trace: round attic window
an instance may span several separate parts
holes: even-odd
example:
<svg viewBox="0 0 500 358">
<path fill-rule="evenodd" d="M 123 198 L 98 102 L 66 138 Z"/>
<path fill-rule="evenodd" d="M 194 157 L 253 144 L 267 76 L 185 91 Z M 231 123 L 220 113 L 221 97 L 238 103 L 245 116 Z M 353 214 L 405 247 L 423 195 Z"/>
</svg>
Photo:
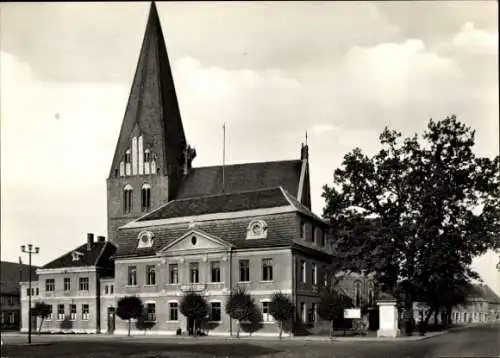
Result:
<svg viewBox="0 0 500 358">
<path fill-rule="evenodd" d="M 197 240 L 196 236 L 193 236 L 191 239 L 191 241 L 193 245 L 196 245 Z"/>
</svg>

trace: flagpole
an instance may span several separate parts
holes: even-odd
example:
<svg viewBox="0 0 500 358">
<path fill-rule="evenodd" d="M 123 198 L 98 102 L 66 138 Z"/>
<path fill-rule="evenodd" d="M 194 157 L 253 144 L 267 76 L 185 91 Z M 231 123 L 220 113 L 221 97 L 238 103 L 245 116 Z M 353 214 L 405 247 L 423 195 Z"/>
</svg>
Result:
<svg viewBox="0 0 500 358">
<path fill-rule="evenodd" d="M 223 151 L 222 170 L 222 191 L 224 194 L 225 186 L 225 122 L 223 125 Z"/>
</svg>

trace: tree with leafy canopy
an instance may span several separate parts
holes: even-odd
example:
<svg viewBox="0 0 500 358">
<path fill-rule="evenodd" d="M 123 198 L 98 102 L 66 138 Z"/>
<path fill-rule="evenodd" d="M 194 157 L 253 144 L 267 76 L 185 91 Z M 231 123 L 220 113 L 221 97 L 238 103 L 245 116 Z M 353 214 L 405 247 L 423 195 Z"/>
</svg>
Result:
<svg viewBox="0 0 500 358">
<path fill-rule="evenodd" d="M 334 288 L 323 291 L 320 296 L 320 303 L 318 309 L 318 315 L 323 319 L 330 322 L 330 337 L 333 338 L 335 327 L 340 327 L 344 328 L 344 309 L 353 307 L 352 299 L 343 293 Z"/>
<path fill-rule="evenodd" d="M 236 287 L 231 293 L 226 303 L 225 310 L 228 315 L 233 319 L 238 320 L 237 335 L 238 339 L 242 322 L 251 320 L 254 316 L 255 304 L 253 298 L 241 287 Z"/>
<path fill-rule="evenodd" d="M 42 326 L 45 318 L 49 317 L 52 312 L 52 306 L 47 304 L 43 302 L 36 302 L 34 307 L 31 310 L 31 315 L 34 317 L 40 317 L 41 319 L 39 330 L 39 334 L 41 332 Z"/>
<path fill-rule="evenodd" d="M 279 338 L 282 339 L 283 325 L 288 321 L 293 318 L 295 308 L 289 297 L 281 292 L 276 292 L 272 297 L 271 301 L 269 305 L 269 312 L 278 323 L 279 325 Z"/>
<path fill-rule="evenodd" d="M 194 327 L 193 328 L 193 336 L 196 337 L 197 328 L 199 328 L 201 322 L 208 314 L 208 305 L 205 299 L 200 295 L 195 292 L 189 292 L 183 296 L 180 305 L 180 312 L 189 319 L 193 320 Z"/>
<path fill-rule="evenodd" d="M 436 295 L 444 282 L 476 279 L 480 277 L 470 266 L 474 257 L 483 254 L 490 249 L 499 249 L 500 215 L 500 160 L 498 156 L 493 159 L 475 156 L 473 149 L 476 132 L 452 116 L 437 122 L 431 119 L 422 137 L 422 144 L 417 135 L 401 140 L 401 133 L 386 128 L 380 136 L 381 150 L 370 158 L 358 148 L 345 155 L 342 166 L 334 172 L 334 182 L 332 186 L 325 185 L 323 195 L 326 201 L 324 216 L 330 220 L 336 237 L 334 263 L 341 268 L 358 271 L 362 268 L 375 274 L 383 289 L 392 294 L 399 294 L 409 318 L 414 299 L 430 296 L 424 293 L 432 289 Z"/>
<path fill-rule="evenodd" d="M 116 311 L 116 315 L 123 320 L 128 320 L 128 336 L 132 335 L 131 334 L 131 322 L 133 318 L 137 320 L 141 318 L 144 312 L 143 304 L 141 299 L 135 296 L 128 296 L 121 298 L 118 302 Z"/>
</svg>

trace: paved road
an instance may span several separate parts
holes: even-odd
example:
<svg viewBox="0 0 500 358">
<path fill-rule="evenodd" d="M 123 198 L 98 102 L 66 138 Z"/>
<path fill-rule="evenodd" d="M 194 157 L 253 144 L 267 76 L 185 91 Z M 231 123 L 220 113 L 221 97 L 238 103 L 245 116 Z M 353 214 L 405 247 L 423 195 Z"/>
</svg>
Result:
<svg viewBox="0 0 500 358">
<path fill-rule="evenodd" d="M 306 358 L 311 357 L 348 358 L 445 358 L 500 357 L 500 326 L 494 327 L 476 327 L 453 332 L 440 336 L 420 341 L 404 342 L 327 342 L 292 340 L 283 341 L 265 340 L 252 340 L 248 338 L 224 340 L 211 338 L 186 339 L 147 337 L 66 336 L 61 338 L 48 336 L 35 337 L 34 342 L 47 342 L 52 344 L 28 347 L 16 345 L 27 337 L 4 337 L 6 344 L 2 350 L 2 357 L 51 358 L 73 357 L 80 358 L 113 358 L 117 357 L 138 358 L 181 358 L 188 357 L 201 358 L 224 357 L 242 357 L 283 358 L 288 357 Z"/>
</svg>

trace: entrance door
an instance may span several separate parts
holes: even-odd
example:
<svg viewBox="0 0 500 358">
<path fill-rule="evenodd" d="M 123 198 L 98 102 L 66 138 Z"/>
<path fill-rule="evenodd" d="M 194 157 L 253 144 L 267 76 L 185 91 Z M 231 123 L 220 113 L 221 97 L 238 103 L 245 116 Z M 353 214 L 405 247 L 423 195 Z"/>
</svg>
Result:
<svg viewBox="0 0 500 358">
<path fill-rule="evenodd" d="M 114 333 L 115 327 L 115 308 L 113 307 L 108 307 L 107 312 L 107 332 L 111 334 Z"/>
</svg>

